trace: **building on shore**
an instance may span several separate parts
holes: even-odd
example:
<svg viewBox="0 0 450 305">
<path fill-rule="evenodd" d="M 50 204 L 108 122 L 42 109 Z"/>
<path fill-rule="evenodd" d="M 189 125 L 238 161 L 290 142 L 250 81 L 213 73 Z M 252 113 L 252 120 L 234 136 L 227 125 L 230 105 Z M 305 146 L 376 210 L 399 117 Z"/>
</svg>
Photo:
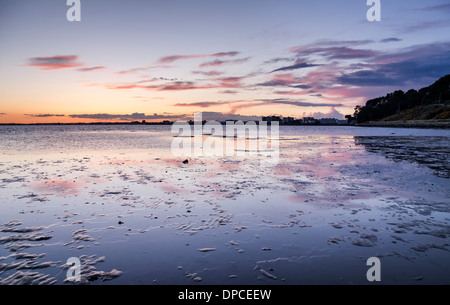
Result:
<svg viewBox="0 0 450 305">
<path fill-rule="evenodd" d="M 271 122 L 279 122 L 280 125 L 347 125 L 347 120 L 341 120 L 334 118 L 326 118 L 316 119 L 313 117 L 305 117 L 302 119 L 296 119 L 292 117 L 288 117 L 278 116 L 272 115 L 274 116 L 266 116 L 262 117 L 262 121 L 271 124 Z"/>
<path fill-rule="evenodd" d="M 323 119 L 319 119 L 320 124 L 325 125 L 342 125 L 347 124 L 347 120 L 341 120 L 333 118 L 321 118 Z"/>
<path fill-rule="evenodd" d="M 320 124 L 327 125 L 332 125 L 337 124 L 337 119 L 333 118 L 321 118 L 323 119 L 319 119 Z"/>
<path fill-rule="evenodd" d="M 313 117 L 304 117 L 303 120 L 303 124 L 312 125 L 318 124 L 319 122 L 319 120 L 317 120 Z"/>
<path fill-rule="evenodd" d="M 264 121 L 268 123 L 275 122 L 282 122 L 283 120 L 283 118 L 279 116 L 265 116 L 267 117 L 262 117 L 262 121 L 264 122 Z"/>
<path fill-rule="evenodd" d="M 292 117 L 284 117 L 282 121 L 282 123 L 286 125 L 290 125 L 294 124 L 294 118 Z"/>
</svg>

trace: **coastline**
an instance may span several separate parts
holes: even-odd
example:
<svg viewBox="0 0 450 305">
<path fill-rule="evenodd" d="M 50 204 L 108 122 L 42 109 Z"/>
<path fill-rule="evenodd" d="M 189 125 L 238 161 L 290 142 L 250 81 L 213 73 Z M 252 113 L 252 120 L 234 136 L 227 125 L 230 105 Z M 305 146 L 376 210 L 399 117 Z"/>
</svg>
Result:
<svg viewBox="0 0 450 305">
<path fill-rule="evenodd" d="M 447 121 L 433 120 L 412 120 L 410 121 L 379 121 L 364 123 L 356 124 L 353 126 L 364 127 L 379 127 L 400 128 L 421 128 L 444 129 L 450 129 L 450 121 L 446 120 Z"/>
<path fill-rule="evenodd" d="M 450 120 L 413 120 L 409 121 L 373 121 L 365 123 L 339 124 L 281 124 L 278 126 L 308 126 L 343 127 L 347 126 L 358 127 L 377 127 L 400 128 L 419 128 L 442 129 L 450 129 Z M 93 122 L 85 123 L 80 122 L 76 123 L 0 123 L 0 126 L 36 126 L 43 125 L 41 126 L 64 125 L 170 125 L 174 122 L 166 123 L 168 122 L 147 122 L 143 123 L 131 122 Z"/>
</svg>

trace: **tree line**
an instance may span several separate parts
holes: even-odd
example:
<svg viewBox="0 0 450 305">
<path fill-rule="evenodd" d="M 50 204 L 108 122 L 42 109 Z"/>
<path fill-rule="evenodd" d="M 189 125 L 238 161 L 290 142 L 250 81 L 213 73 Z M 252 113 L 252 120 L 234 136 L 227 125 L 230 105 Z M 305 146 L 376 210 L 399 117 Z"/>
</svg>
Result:
<svg viewBox="0 0 450 305">
<path fill-rule="evenodd" d="M 450 74 L 441 78 L 433 84 L 417 91 L 412 89 L 406 92 L 400 90 L 390 93 L 385 96 L 372 99 L 367 101 L 365 106 L 356 106 L 355 111 L 353 116 L 345 116 L 349 121 L 354 120 L 358 123 L 362 123 L 372 121 L 377 121 L 413 108 L 427 105 L 440 104 L 446 104 L 450 103 Z"/>
</svg>

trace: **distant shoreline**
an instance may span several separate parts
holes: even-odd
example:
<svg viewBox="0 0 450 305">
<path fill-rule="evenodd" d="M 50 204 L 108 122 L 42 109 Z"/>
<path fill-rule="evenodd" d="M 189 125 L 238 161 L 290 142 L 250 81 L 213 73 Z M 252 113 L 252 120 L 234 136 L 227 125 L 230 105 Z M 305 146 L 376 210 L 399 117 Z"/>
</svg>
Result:
<svg viewBox="0 0 450 305">
<path fill-rule="evenodd" d="M 312 126 L 335 127 L 343 127 L 347 126 L 352 127 L 375 127 L 398 128 L 417 128 L 440 129 L 450 129 L 450 121 L 438 122 L 440 121 L 380 121 L 363 123 L 355 124 L 281 124 L 278 126 Z M 166 123 L 160 122 L 153 122 L 140 123 L 130 122 L 91 122 L 89 123 L 0 123 L 0 126 L 66 126 L 77 125 L 167 125 L 171 125 L 175 122 Z"/>
<path fill-rule="evenodd" d="M 450 129 L 450 121 L 446 120 L 447 121 L 435 121 L 437 120 L 429 121 L 416 121 L 378 121 L 374 122 L 362 123 L 354 125 L 360 127 L 378 127 L 401 128 L 420 128 L 441 129 Z"/>
</svg>

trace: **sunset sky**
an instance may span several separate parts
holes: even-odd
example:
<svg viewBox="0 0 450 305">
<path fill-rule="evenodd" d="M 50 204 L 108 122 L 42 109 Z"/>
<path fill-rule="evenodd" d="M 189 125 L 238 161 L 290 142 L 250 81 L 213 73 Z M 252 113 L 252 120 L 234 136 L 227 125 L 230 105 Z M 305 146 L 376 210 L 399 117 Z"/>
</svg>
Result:
<svg viewBox="0 0 450 305">
<path fill-rule="evenodd" d="M 151 121 L 190 119 L 194 112 L 204 112 L 205 119 L 260 119 L 262 115 L 333 117 L 339 118 L 352 113 L 355 106 L 364 104 L 367 99 L 378 97 L 395 90 L 419 89 L 450 73 L 450 3 L 446 0 L 381 0 L 381 22 L 368 22 L 366 0 L 331 1 L 327 0 L 225 0 L 81 0 L 81 22 L 69 22 L 66 17 L 67 9 L 66 0 L 0 0 L 0 123 L 75 122 L 144 120 Z"/>
</svg>

